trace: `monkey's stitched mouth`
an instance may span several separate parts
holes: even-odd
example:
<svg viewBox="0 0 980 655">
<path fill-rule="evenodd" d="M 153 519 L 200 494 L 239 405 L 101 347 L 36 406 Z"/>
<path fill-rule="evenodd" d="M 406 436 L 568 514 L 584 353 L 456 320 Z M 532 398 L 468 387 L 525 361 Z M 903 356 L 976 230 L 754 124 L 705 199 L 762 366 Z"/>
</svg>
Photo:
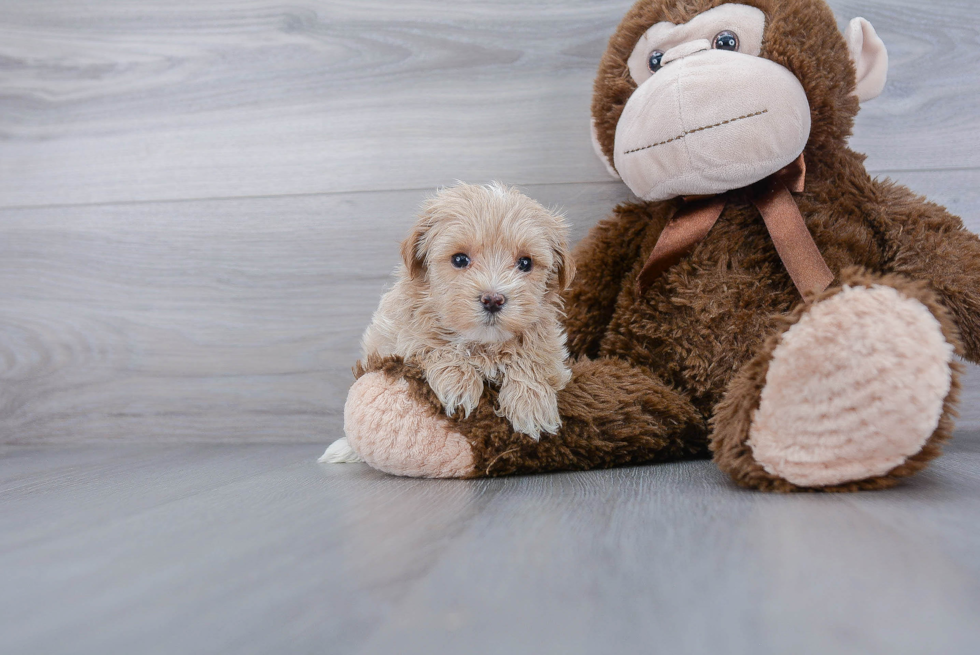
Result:
<svg viewBox="0 0 980 655">
<path fill-rule="evenodd" d="M 716 128 L 739 121 L 759 116 L 768 113 L 768 108 L 763 110 L 730 119 L 724 121 L 690 130 L 672 138 L 656 143 L 624 152 L 624 155 L 632 154 L 638 152 L 643 151 L 673 142 L 684 138 L 688 135 Z"/>
</svg>

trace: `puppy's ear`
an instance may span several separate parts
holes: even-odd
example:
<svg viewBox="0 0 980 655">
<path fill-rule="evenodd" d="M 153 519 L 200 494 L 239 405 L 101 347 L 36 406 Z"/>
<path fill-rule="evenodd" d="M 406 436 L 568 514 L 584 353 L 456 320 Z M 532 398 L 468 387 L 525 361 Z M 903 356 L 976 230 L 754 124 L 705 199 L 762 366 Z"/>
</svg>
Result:
<svg viewBox="0 0 980 655">
<path fill-rule="evenodd" d="M 425 271 L 425 239 L 429 226 L 422 221 L 413 228 L 412 233 L 401 243 L 401 253 L 403 261 L 411 279 L 415 279 L 422 276 Z"/>
<path fill-rule="evenodd" d="M 565 239 L 561 239 L 555 246 L 553 250 L 555 261 L 555 265 L 558 281 L 558 288 L 560 292 L 567 290 L 573 281 L 575 274 L 575 264 L 568 245 Z"/>
<path fill-rule="evenodd" d="M 409 237 L 404 240 L 401 245 L 401 253 L 403 261 L 411 279 L 415 279 L 424 275 L 426 271 L 426 262 L 431 243 L 435 235 L 433 231 L 444 218 L 441 208 L 445 201 L 443 192 L 433 197 L 429 198 L 423 203 L 416 222 Z"/>
</svg>

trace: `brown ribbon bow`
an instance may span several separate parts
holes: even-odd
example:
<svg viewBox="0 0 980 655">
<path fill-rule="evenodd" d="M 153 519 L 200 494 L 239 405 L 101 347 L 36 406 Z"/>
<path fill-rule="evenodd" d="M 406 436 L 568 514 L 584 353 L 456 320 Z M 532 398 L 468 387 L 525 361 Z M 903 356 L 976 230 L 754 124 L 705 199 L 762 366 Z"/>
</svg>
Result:
<svg viewBox="0 0 980 655">
<path fill-rule="evenodd" d="M 819 293 L 827 288 L 834 277 L 820 253 L 791 194 L 804 192 L 805 164 L 802 154 L 795 162 L 749 188 L 748 198 L 759 210 L 779 255 L 800 294 L 805 297 L 810 292 Z M 637 292 L 642 296 L 653 282 L 692 250 L 708 234 L 732 198 L 731 192 L 703 199 L 689 200 L 666 225 L 636 282 Z"/>
</svg>

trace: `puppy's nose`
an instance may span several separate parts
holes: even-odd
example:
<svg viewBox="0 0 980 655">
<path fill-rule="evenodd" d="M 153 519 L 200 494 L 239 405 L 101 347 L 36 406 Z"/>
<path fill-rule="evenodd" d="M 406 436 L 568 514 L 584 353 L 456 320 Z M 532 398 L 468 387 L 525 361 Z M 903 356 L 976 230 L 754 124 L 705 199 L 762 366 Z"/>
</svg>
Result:
<svg viewBox="0 0 980 655">
<path fill-rule="evenodd" d="M 492 314 L 500 312 L 506 302 L 506 298 L 502 294 L 494 292 L 489 292 L 481 295 L 480 300 L 485 310 L 486 311 Z"/>
</svg>

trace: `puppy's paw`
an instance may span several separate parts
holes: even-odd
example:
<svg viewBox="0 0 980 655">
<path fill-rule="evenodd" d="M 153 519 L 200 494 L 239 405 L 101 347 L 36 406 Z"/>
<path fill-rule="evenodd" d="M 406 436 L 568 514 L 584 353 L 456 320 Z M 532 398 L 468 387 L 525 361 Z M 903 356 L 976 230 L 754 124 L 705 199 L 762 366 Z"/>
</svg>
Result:
<svg viewBox="0 0 980 655">
<path fill-rule="evenodd" d="M 499 398 L 499 409 L 498 414 L 508 419 L 515 431 L 528 435 L 536 441 L 540 439 L 541 433 L 556 434 L 561 424 L 557 401 L 557 392 L 549 386 L 539 383 L 524 383 L 506 379 L 501 387 Z"/>
<path fill-rule="evenodd" d="M 463 411 L 464 417 L 468 417 L 478 405 L 483 394 L 484 386 L 482 378 L 476 370 L 470 365 L 462 364 L 427 371 L 427 379 L 431 388 L 435 391 L 448 416 L 453 416 L 459 408 Z"/>
</svg>

